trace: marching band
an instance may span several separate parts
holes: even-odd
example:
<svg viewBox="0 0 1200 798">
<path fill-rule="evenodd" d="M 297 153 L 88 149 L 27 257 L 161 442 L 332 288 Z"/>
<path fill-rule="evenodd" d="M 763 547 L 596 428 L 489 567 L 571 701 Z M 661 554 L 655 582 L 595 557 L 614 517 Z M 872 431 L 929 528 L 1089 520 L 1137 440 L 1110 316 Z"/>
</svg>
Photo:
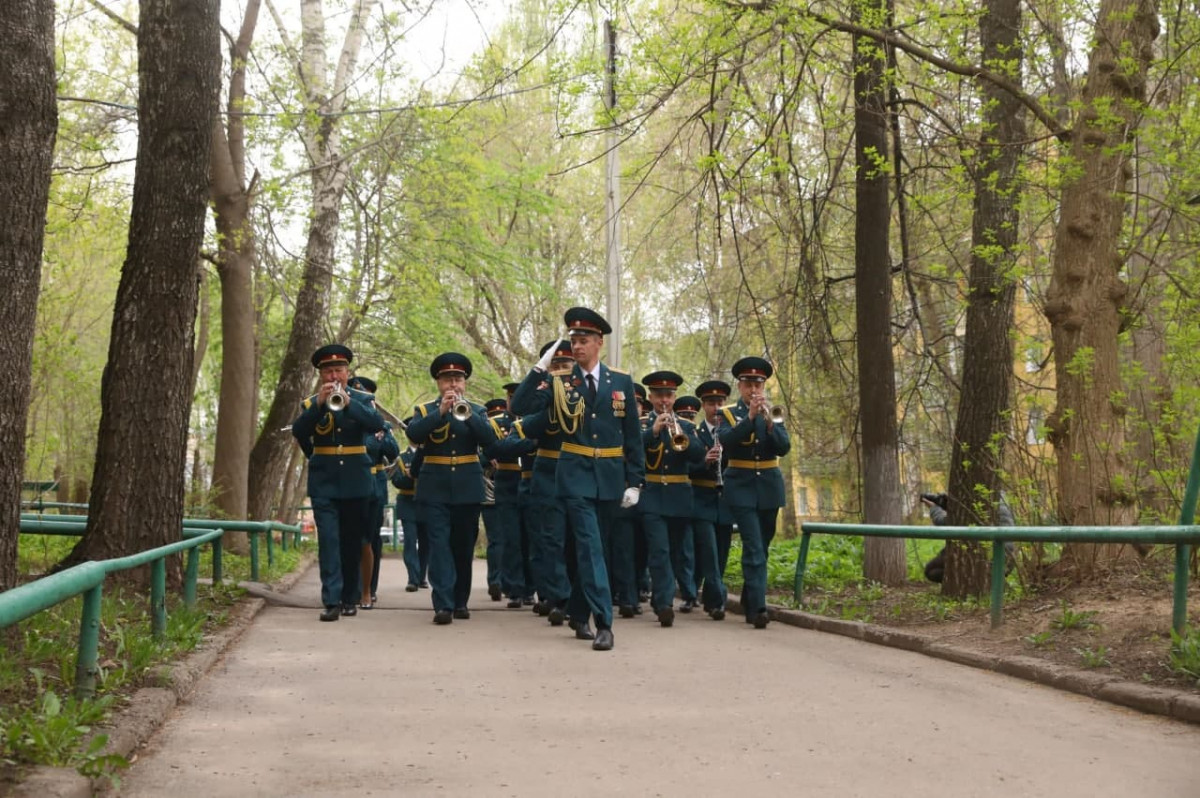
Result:
<svg viewBox="0 0 1200 798">
<path fill-rule="evenodd" d="M 472 361 L 458 352 L 444 352 L 429 365 L 438 398 L 418 405 L 403 422 L 384 411 L 403 431 L 409 445 L 402 450 L 376 401 L 376 383 L 348 372 L 354 353 L 338 343 L 319 348 L 311 359 L 320 376 L 320 390 L 305 400 L 291 431 L 308 459 L 308 490 L 316 521 L 323 610 L 319 620 L 332 621 L 375 607 L 381 552 L 378 541 L 388 477 L 397 490 L 395 510 L 403 525 L 407 592 L 429 587 L 435 625 L 470 619 L 472 565 L 481 516 L 488 538 L 488 595 L 511 609 L 530 607 L 553 627 L 564 624 L 599 652 L 613 649 L 614 606 L 622 618 L 636 618 L 646 600 L 661 627 L 673 627 L 675 615 L 700 607 L 714 621 L 725 619 L 724 574 L 734 528 L 741 537 L 744 584 L 740 603 L 747 623 L 766 628 L 766 557 L 786 495 L 778 460 L 791 449 L 782 407 L 770 405 L 762 388 L 774 369 L 764 358 L 743 357 L 730 368 L 737 389 L 718 379 L 700 383 L 694 396 L 678 396 L 685 378 L 665 369 L 645 375 L 640 383 L 600 359 L 609 323 L 593 310 L 575 306 L 564 313 L 565 335 L 541 348 L 539 361 L 522 380 L 505 385 L 508 397 L 478 404 L 467 397 Z"/>
</svg>

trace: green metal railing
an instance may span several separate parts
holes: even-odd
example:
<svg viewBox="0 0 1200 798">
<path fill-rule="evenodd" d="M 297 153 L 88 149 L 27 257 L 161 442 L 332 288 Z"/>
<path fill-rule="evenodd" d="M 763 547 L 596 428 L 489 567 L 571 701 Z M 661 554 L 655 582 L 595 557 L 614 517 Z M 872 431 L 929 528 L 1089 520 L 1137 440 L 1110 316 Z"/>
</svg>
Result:
<svg viewBox="0 0 1200 798">
<path fill-rule="evenodd" d="M 1176 544 L 1173 626 L 1181 634 L 1186 624 L 1186 596 L 1188 577 L 1188 543 L 1200 543 L 1200 525 L 1130 527 L 1108 526 L 1074 527 L 1023 527 L 1007 526 L 969 527 L 844 524 L 804 521 L 794 581 L 793 595 L 798 604 L 801 599 L 811 534 L 827 534 L 916 539 L 957 540 L 972 540 L 992 543 L 991 576 L 991 624 L 994 629 L 1003 623 L 1002 608 L 1006 560 L 1005 542 L 1118 543 Z"/>
<path fill-rule="evenodd" d="M 289 536 L 299 546 L 301 531 L 300 527 L 282 524 L 274 521 L 252 521 L 185 518 L 183 522 L 184 529 L 216 529 L 224 532 L 235 531 L 247 532 L 250 538 L 251 581 L 260 581 L 259 535 L 265 535 L 268 565 L 274 566 L 274 544 L 272 531 L 280 531 L 283 548 L 286 552 Z M 41 534 L 80 535 L 86 527 L 87 515 L 74 515 L 21 513 L 20 528 L 21 533 Z M 213 575 L 214 584 L 223 580 L 222 542 L 214 542 Z"/>
<path fill-rule="evenodd" d="M 806 522 L 801 524 L 802 534 L 792 592 L 796 601 L 800 603 L 811 535 L 815 533 L 923 539 L 990 541 L 993 545 L 991 567 L 991 624 L 994 629 L 1003 623 L 1002 609 L 1006 558 L 1004 542 L 1122 543 L 1175 544 L 1172 626 L 1176 633 L 1183 635 L 1187 621 L 1187 593 L 1189 573 L 1190 544 L 1200 543 L 1200 526 L 1194 526 L 1195 513 L 1200 495 L 1200 431 L 1195 442 L 1178 525 L 1132 527 L 1116 526 L 1034 527 L 961 527 L 865 525 Z"/>
<path fill-rule="evenodd" d="M 183 594 L 185 603 L 189 608 L 195 605 L 200 544 L 209 543 L 217 545 L 224 532 L 218 529 L 207 530 L 185 529 L 183 540 L 125 557 L 99 561 L 90 561 L 12 589 L 0 594 L 0 629 L 19 622 L 75 596 L 82 595 L 82 609 L 74 691 L 77 697 L 86 698 L 94 696 L 98 667 L 98 655 L 102 585 L 108 574 L 149 564 L 151 568 L 151 626 L 154 639 L 162 639 L 166 629 L 166 557 L 184 550 L 188 551 Z"/>
</svg>

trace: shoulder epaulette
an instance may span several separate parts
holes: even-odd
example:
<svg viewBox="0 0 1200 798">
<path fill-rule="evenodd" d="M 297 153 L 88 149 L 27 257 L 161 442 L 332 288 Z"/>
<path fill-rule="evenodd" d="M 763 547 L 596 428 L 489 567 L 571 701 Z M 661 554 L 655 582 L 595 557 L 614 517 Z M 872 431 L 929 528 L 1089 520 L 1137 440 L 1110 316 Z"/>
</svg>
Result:
<svg viewBox="0 0 1200 798">
<path fill-rule="evenodd" d="M 608 368 L 611 372 L 628 376 L 629 372 L 618 367 L 608 366 Z"/>
<path fill-rule="evenodd" d="M 423 404 L 416 407 L 416 411 L 419 412 L 422 417 L 426 417 L 428 414 L 428 410 L 426 405 Z"/>
<path fill-rule="evenodd" d="M 737 420 L 733 414 L 733 410 L 737 405 L 728 405 L 721 408 L 722 413 L 726 419 L 732 426 L 738 424 Z"/>
<path fill-rule="evenodd" d="M 302 402 L 302 406 L 305 410 L 309 409 L 312 405 L 315 395 L 305 398 Z"/>
</svg>

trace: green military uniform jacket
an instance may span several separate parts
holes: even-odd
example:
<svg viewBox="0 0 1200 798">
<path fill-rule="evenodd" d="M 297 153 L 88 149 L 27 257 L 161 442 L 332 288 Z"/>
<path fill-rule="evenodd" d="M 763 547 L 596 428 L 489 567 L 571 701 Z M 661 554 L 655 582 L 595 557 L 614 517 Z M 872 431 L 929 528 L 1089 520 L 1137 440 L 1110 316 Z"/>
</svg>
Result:
<svg viewBox="0 0 1200 798">
<path fill-rule="evenodd" d="M 670 428 L 665 426 L 657 436 L 652 429 L 658 414 L 652 411 L 642 434 L 646 465 L 645 482 L 637 507 L 644 514 L 652 514 L 670 517 L 691 518 L 694 498 L 688 471 L 704 461 L 705 449 L 696 435 L 695 426 L 685 419 L 678 419 L 681 432 L 687 435 L 689 442 L 687 449 L 681 452 L 675 451 L 671 446 Z"/>
<path fill-rule="evenodd" d="M 783 508 L 786 500 L 784 483 L 777 459 L 790 451 L 790 439 L 783 424 L 775 424 L 769 434 L 766 429 L 767 420 L 762 414 L 751 422 L 748 407 L 740 399 L 736 404 L 723 407 L 721 411 L 725 419 L 718 433 L 727 459 L 724 474 L 724 495 L 729 507 L 755 507 L 759 509 Z"/>
<path fill-rule="evenodd" d="M 293 422 L 292 433 L 309 461 L 307 488 L 309 498 L 351 499 L 371 497 L 376 489 L 372 469 L 373 462 L 364 443 L 364 436 L 384 429 L 384 419 L 373 406 L 373 395 L 347 388 L 348 402 L 343 410 L 333 411 L 317 403 L 317 393 L 302 401 L 301 414 Z"/>
<path fill-rule="evenodd" d="M 644 481 L 645 457 L 640 432 L 637 401 L 632 378 L 627 373 L 613 370 L 601 362 L 595 400 L 588 399 L 583 370 L 577 364 L 571 374 L 564 378 L 568 403 L 581 411 L 577 420 L 552 418 L 552 423 L 558 424 L 562 441 L 556 474 L 555 495 L 561 497 L 579 497 L 610 501 L 620 500 L 626 487 L 641 487 Z M 514 393 L 511 404 L 513 411 L 521 415 L 532 414 L 552 406 L 551 378 L 544 372 L 533 368 Z"/>
<path fill-rule="evenodd" d="M 497 440 L 495 430 L 485 417 L 485 408 L 471 402 L 472 414 L 464 422 L 440 413 L 440 402 L 435 400 L 416 407 L 406 431 L 409 440 L 421 447 L 423 454 L 420 477 L 416 487 L 417 503 L 462 504 L 482 504 L 484 499 L 483 471 L 480 460 L 480 448 L 487 452 Z"/>
</svg>

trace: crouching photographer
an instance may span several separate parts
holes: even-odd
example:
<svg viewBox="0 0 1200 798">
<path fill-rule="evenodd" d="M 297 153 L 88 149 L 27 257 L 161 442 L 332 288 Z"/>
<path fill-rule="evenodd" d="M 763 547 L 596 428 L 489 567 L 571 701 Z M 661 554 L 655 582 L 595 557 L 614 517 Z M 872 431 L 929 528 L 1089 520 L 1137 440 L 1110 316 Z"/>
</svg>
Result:
<svg viewBox="0 0 1200 798">
<path fill-rule="evenodd" d="M 934 526 L 943 526 L 948 524 L 948 506 L 950 499 L 946 493 L 924 493 L 920 495 L 921 502 L 927 507 Z M 924 572 L 927 580 L 940 584 L 944 580 L 946 549 L 944 545 L 940 552 L 925 565 Z M 1003 495 L 1001 493 L 997 514 L 997 526 L 1015 526 L 1013 514 Z M 1014 563 L 1015 547 L 1012 542 L 1006 540 L 1005 545 L 1007 563 L 1006 574 L 1011 571 Z"/>
</svg>

